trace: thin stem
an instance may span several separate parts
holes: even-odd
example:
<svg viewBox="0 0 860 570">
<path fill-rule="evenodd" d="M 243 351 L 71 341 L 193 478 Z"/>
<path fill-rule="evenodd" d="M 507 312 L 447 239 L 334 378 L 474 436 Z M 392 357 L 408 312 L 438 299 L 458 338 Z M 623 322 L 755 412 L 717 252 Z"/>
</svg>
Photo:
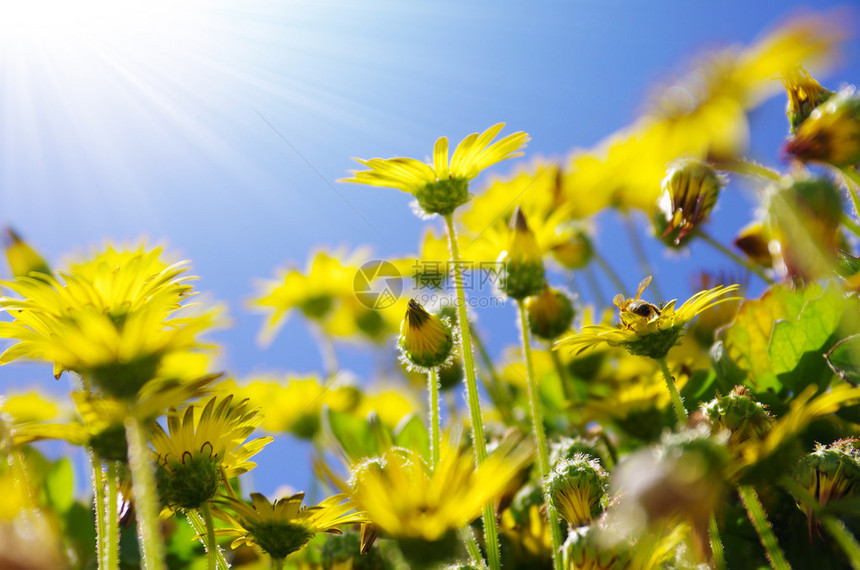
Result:
<svg viewBox="0 0 860 570">
<path fill-rule="evenodd" d="M 665 357 L 656 359 L 659 363 L 663 372 L 670 395 L 675 413 L 680 427 L 686 426 L 687 420 L 687 414 L 671 373 L 666 362 Z"/>
<path fill-rule="evenodd" d="M 768 521 L 762 505 L 753 487 L 748 485 L 739 485 L 738 492 L 741 500 L 765 550 L 768 559 L 775 570 L 788 570 L 791 568 L 786 559 L 779 545 Z"/>
<path fill-rule="evenodd" d="M 202 513 L 204 524 L 206 528 L 206 539 L 205 546 L 207 551 L 208 565 L 208 570 L 217 570 L 217 566 L 218 558 L 217 553 L 219 549 L 215 537 L 214 522 L 208 502 L 204 502 L 199 509 Z"/>
<path fill-rule="evenodd" d="M 603 256 L 596 251 L 593 251 L 593 258 L 607 275 L 613 283 L 617 290 L 617 292 L 627 296 L 627 289 L 617 273 L 609 264 Z"/>
<path fill-rule="evenodd" d="M 215 528 L 211 525 L 208 525 L 197 511 L 193 510 L 189 510 L 185 512 L 188 522 L 203 542 L 205 536 L 208 534 L 208 528 Z M 220 568 L 224 570 L 228 570 L 230 567 L 225 558 L 224 554 L 220 548 L 216 548 L 215 553 L 217 558 L 217 562 Z"/>
<path fill-rule="evenodd" d="M 460 539 L 464 542 L 468 553 L 473 564 L 477 567 L 483 566 L 484 560 L 474 534 L 470 526 L 467 526 L 460 529 L 459 532 Z"/>
<path fill-rule="evenodd" d="M 856 236 L 860 238 L 860 224 L 859 224 L 849 217 L 846 213 L 842 212 L 841 215 L 841 221 L 844 227 Z"/>
<path fill-rule="evenodd" d="M 843 522 L 836 518 L 828 515 L 822 518 L 822 523 L 825 528 L 842 549 L 848 558 L 849 562 L 854 570 L 860 570 L 860 545 L 857 540 L 853 535 L 845 526 Z"/>
<path fill-rule="evenodd" d="M 483 424 L 477 387 L 474 363 L 472 354 L 470 330 L 463 287 L 462 270 L 455 229 L 452 215 L 448 214 L 445 218 L 447 226 L 454 276 L 455 287 L 457 293 L 458 315 L 468 401 L 470 412 L 476 458 L 478 464 L 483 463 L 487 456 Z M 499 545 L 494 503 L 490 501 L 483 508 L 483 520 L 489 570 L 500 570 L 501 566 Z"/>
<path fill-rule="evenodd" d="M 781 181 L 782 175 L 778 172 L 768 168 L 762 165 L 744 160 L 737 159 L 729 161 L 716 163 L 715 167 L 720 170 L 734 172 L 749 177 L 753 177 L 775 182 Z"/>
<path fill-rule="evenodd" d="M 725 570 L 726 566 L 725 557 L 715 513 L 712 512 L 709 518 L 709 535 L 715 570 Z"/>
<path fill-rule="evenodd" d="M 624 225 L 628 233 L 628 236 L 640 265 L 640 269 L 645 276 L 650 275 L 652 279 L 651 283 L 652 289 L 656 295 L 661 300 L 666 300 L 657 282 L 655 273 L 649 261 L 641 240 L 637 233 L 637 229 L 634 221 L 631 215 L 626 211 L 621 213 L 624 221 Z"/>
<path fill-rule="evenodd" d="M 106 555 L 104 568 L 108 570 L 113 570 L 119 568 L 119 527 L 118 504 L 118 488 L 119 486 L 117 461 L 109 461 L 107 464 L 107 475 L 106 479 L 107 487 L 107 494 L 105 498 L 106 515 L 105 538 Z"/>
<path fill-rule="evenodd" d="M 141 554 L 145 570 L 165 570 L 164 549 L 160 533 L 158 518 L 158 500 L 152 463 L 143 421 L 130 414 L 124 421 L 128 443 L 129 464 L 131 469 L 133 492 L 135 503 Z"/>
<path fill-rule="evenodd" d="M 435 367 L 428 372 L 428 383 L 430 418 L 431 444 L 431 466 L 434 471 L 439 463 L 441 444 L 440 417 L 439 384 L 439 369 Z"/>
<path fill-rule="evenodd" d="M 593 270 L 589 267 L 585 267 L 582 271 L 584 274 L 589 287 L 592 291 L 594 295 L 596 304 L 600 307 L 606 307 L 607 303 L 605 297 L 603 296 L 601 288 L 594 274 Z"/>
<path fill-rule="evenodd" d="M 754 263 L 738 255 L 725 246 L 720 243 L 703 230 L 699 229 L 695 235 L 732 260 L 758 276 L 769 285 L 775 283 L 763 270 Z"/>
<path fill-rule="evenodd" d="M 107 514 L 105 510 L 106 505 L 105 496 L 105 476 L 102 463 L 91 448 L 88 448 L 88 455 L 92 472 L 92 481 L 94 492 L 94 503 L 96 534 L 97 543 L 96 548 L 98 564 L 100 569 L 109 568 L 107 561 L 107 539 L 106 528 Z"/>
<path fill-rule="evenodd" d="M 860 174 L 852 166 L 839 168 L 846 181 L 846 185 L 856 213 L 859 218 L 860 216 L 860 199 L 858 196 L 857 189 L 860 188 Z"/>
<path fill-rule="evenodd" d="M 542 412 L 534 369 L 532 354 L 530 345 L 526 310 L 524 302 L 519 302 L 520 323 L 522 336 L 522 340 L 526 363 L 528 392 L 534 431 L 538 444 L 538 454 L 540 471 L 544 486 L 544 493 L 546 497 L 546 507 L 552 542 L 554 569 L 562 570 L 562 562 L 560 551 L 562 544 L 561 530 L 558 522 L 559 518 L 556 510 L 549 498 L 549 485 L 550 467 L 548 449 L 543 423 Z"/>
</svg>

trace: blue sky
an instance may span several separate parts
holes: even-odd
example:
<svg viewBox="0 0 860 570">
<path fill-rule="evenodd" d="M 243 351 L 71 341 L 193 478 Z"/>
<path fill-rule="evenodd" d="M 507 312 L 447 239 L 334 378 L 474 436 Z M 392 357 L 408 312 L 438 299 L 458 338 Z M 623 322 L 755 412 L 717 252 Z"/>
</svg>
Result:
<svg viewBox="0 0 860 570">
<path fill-rule="evenodd" d="M 0 7 L 0 138 L 0 223 L 12 225 L 53 261 L 104 242 L 148 238 L 191 260 L 202 291 L 229 304 L 233 327 L 217 337 L 225 345 L 225 368 L 237 377 L 264 370 L 319 371 L 319 355 L 301 320 L 293 318 L 267 350 L 255 344 L 261 318 L 242 309 L 256 279 L 272 277 L 277 267 L 303 264 L 315 246 L 371 246 L 380 257 L 413 253 L 426 223 L 410 214 L 409 197 L 397 191 L 336 183 L 356 164 L 349 157 L 428 156 L 438 135 L 455 140 L 500 121 L 531 135 L 527 156 L 561 157 L 577 146 L 588 147 L 636 117 L 651 89 L 707 48 L 750 42 L 808 5 L 794 1 L 728 2 L 394 2 L 189 1 L 184 3 L 33 0 L 18 7 Z M 778 166 L 778 149 L 786 131 L 783 96 L 777 96 L 752 114 L 752 156 Z M 261 456 L 257 485 L 266 492 L 283 483 L 305 488 L 309 472 L 283 469 L 283 461 L 307 462 L 308 449 L 286 440 Z M 702 249 L 669 260 L 654 242 L 645 241 L 669 297 L 687 297 L 690 263 L 714 266 L 724 263 Z M 725 243 L 749 218 L 752 207 L 740 185 L 733 183 L 725 193 L 710 230 Z M 860 78 L 860 44 L 856 35 L 843 45 L 843 58 L 821 80 L 831 88 Z M 513 311 L 481 316 L 496 352 L 517 337 L 513 323 Z M 53 383 L 47 367 L 0 368 L 3 387 Z M 607 256 L 624 260 L 630 250 L 609 218 L 600 224 L 596 246 Z M 817 1 L 815 11 L 840 8 L 847 29 L 856 31 L 858 14 L 841 2 Z M 631 289 L 641 277 L 632 269 L 623 273 Z M 354 368 L 366 375 L 372 363 L 358 360 Z M 493 170 L 502 174 L 515 166 L 507 163 Z"/>
</svg>

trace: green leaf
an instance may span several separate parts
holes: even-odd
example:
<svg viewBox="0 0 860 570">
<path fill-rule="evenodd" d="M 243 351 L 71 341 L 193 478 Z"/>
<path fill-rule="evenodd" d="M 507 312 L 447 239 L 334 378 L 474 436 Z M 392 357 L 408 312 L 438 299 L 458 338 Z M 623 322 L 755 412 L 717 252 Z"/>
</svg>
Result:
<svg viewBox="0 0 860 570">
<path fill-rule="evenodd" d="M 836 343 L 830 351 L 825 356 L 826 361 L 832 370 L 842 379 L 855 385 L 860 384 L 860 334 L 856 334 L 845 338 Z"/>
<path fill-rule="evenodd" d="M 396 430 L 394 443 L 398 446 L 418 451 L 428 462 L 430 458 L 430 437 L 427 429 L 421 417 L 414 414 L 409 414 L 401 423 Z"/>
<path fill-rule="evenodd" d="M 817 283 L 800 290 L 795 290 L 788 285 L 778 284 L 768 289 L 761 298 L 744 301 L 740 306 L 734 320 L 728 325 L 720 330 L 719 337 L 723 342 L 727 357 L 746 372 L 751 383 L 758 390 L 770 389 L 778 392 L 782 390 L 782 384 L 776 375 L 769 350 L 775 323 L 780 320 L 793 320 L 798 318 L 803 308 L 809 301 L 822 296 L 822 289 Z"/>
<path fill-rule="evenodd" d="M 74 475 L 71 463 L 67 457 L 54 462 L 46 476 L 45 483 L 45 490 L 49 503 L 59 512 L 64 512 L 68 510 L 74 502 Z"/>
<path fill-rule="evenodd" d="M 379 455 L 382 451 L 378 444 L 378 440 L 373 433 L 369 423 L 348 413 L 335 411 L 325 406 L 322 411 L 326 431 L 332 436 L 343 451 L 352 461 L 357 462 L 364 458 Z"/>
<path fill-rule="evenodd" d="M 833 282 L 820 296 L 807 302 L 796 319 L 781 319 L 774 324 L 768 351 L 775 374 L 787 373 L 795 369 L 803 356 L 808 352 L 820 349 L 835 331 L 846 306 L 841 292 Z"/>
</svg>

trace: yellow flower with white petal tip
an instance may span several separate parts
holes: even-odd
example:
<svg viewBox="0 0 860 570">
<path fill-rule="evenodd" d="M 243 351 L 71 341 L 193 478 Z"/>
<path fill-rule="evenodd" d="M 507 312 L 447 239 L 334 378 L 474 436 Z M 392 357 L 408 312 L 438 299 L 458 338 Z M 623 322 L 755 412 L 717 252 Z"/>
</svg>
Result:
<svg viewBox="0 0 860 570">
<path fill-rule="evenodd" d="M 529 447 L 505 445 L 492 454 L 476 468 L 474 458 L 470 453 L 443 442 L 440 452 L 440 461 L 431 472 L 419 454 L 407 450 L 395 449 L 386 454 L 378 468 L 360 470 L 354 474 L 353 497 L 358 507 L 375 524 L 396 538 L 436 541 L 449 531 L 461 528 L 479 516 L 484 505 L 506 490 L 509 483 L 533 458 Z M 403 452 L 410 454 L 405 459 Z"/>
<path fill-rule="evenodd" d="M 419 206 L 425 213 L 447 215 L 469 200 L 468 182 L 475 178 L 482 170 L 511 157 L 520 156 L 522 148 L 528 140 L 528 135 L 523 132 L 514 133 L 492 143 L 497 134 L 503 129 L 505 123 L 498 123 L 480 134 L 472 133 L 460 142 L 449 160 L 449 147 L 447 137 L 441 137 L 435 142 L 432 165 L 410 158 L 401 158 L 356 160 L 370 170 L 352 171 L 353 177 L 341 181 L 395 188 L 414 195 Z"/>
<path fill-rule="evenodd" d="M 721 286 L 697 293 L 678 308 L 675 307 L 676 300 L 671 301 L 662 307 L 658 307 L 640 298 L 651 279 L 649 276 L 641 282 L 634 299 L 625 299 L 621 294 L 615 297 L 614 302 L 619 309 L 620 323 L 614 327 L 606 325 L 593 325 L 584 327 L 581 332 L 562 339 L 555 344 L 557 348 L 567 348 L 577 353 L 604 344 L 623 347 L 631 354 L 659 359 L 664 357 L 684 332 L 684 327 L 700 313 L 721 302 L 737 300 L 733 297 L 718 298 L 737 289 L 739 285 Z"/>
<path fill-rule="evenodd" d="M 282 560 L 290 554 L 303 548 L 314 535 L 321 532 L 341 534 L 340 526 L 349 524 L 366 522 L 365 516 L 352 511 L 355 505 L 344 495 L 335 495 L 326 499 L 317 506 L 303 507 L 304 492 L 279 499 L 272 503 L 261 494 L 251 493 L 251 504 L 232 498 L 222 497 L 213 510 L 213 515 L 232 527 L 215 529 L 217 535 L 235 537 L 231 549 L 243 544 L 258 546 L 275 560 Z"/>
</svg>

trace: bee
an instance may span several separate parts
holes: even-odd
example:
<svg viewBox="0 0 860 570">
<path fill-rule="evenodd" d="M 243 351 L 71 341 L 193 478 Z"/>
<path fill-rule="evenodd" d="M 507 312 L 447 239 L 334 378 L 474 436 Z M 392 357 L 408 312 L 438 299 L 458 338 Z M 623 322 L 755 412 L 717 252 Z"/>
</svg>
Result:
<svg viewBox="0 0 860 570">
<path fill-rule="evenodd" d="M 633 299 L 626 299 L 623 295 L 619 294 L 614 297 L 613 302 L 619 309 L 619 316 L 623 319 L 623 312 L 631 313 L 645 318 L 650 319 L 661 314 L 661 310 L 655 305 L 640 298 L 644 291 L 650 283 L 652 278 L 648 276 L 639 284 L 636 295 Z"/>
</svg>

